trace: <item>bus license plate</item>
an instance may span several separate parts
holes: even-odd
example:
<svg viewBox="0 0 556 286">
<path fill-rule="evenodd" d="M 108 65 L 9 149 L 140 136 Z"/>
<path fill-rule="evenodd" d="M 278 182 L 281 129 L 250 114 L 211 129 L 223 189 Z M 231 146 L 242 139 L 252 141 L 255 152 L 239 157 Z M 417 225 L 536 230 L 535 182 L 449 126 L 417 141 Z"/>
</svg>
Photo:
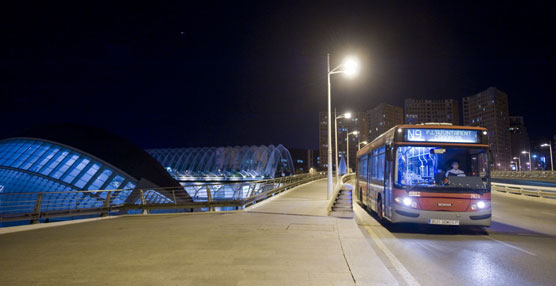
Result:
<svg viewBox="0 0 556 286">
<path fill-rule="evenodd" d="M 429 224 L 442 225 L 459 225 L 459 220 L 455 220 L 437 219 L 429 219 Z"/>
</svg>

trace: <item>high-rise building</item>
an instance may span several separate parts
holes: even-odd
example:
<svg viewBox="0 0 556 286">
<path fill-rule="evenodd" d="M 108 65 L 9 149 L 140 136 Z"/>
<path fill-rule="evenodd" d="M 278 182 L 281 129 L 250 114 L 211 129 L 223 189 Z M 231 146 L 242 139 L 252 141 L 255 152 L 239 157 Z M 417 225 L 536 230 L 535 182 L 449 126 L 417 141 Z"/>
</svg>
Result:
<svg viewBox="0 0 556 286">
<path fill-rule="evenodd" d="M 367 116 L 367 112 L 352 112 L 351 119 L 344 118 L 337 120 L 338 124 L 337 129 L 338 135 L 338 155 L 344 157 L 346 156 L 347 150 L 347 141 L 346 136 L 348 132 L 358 131 L 359 135 L 350 135 L 349 149 L 349 166 L 353 169 L 355 165 L 356 155 L 358 148 L 358 143 L 362 141 L 367 141 L 368 137 Z M 328 128 L 327 124 L 328 122 L 327 112 L 319 112 L 319 146 L 320 168 L 323 169 L 327 168 L 328 160 Z M 333 156 L 335 155 L 335 135 L 333 131 L 332 136 L 332 146 Z M 335 161 L 333 157 L 333 166 L 335 171 Z M 332 118 L 332 125 L 334 125 L 334 118 Z"/>
<path fill-rule="evenodd" d="M 526 160 L 523 159 L 521 151 L 530 151 L 530 140 L 528 134 L 527 129 L 524 123 L 524 118 L 521 116 L 509 116 L 510 124 L 509 131 L 510 135 L 511 155 L 512 161 L 515 163 L 511 164 L 516 168 L 517 165 L 519 170 L 527 170 Z M 514 159 L 512 158 L 522 158 L 520 159 Z"/>
<path fill-rule="evenodd" d="M 368 141 L 371 141 L 383 133 L 396 125 L 403 124 L 403 111 L 401 107 L 399 107 L 384 103 L 382 103 L 372 109 L 367 111 L 368 137 Z"/>
<path fill-rule="evenodd" d="M 316 151 L 311 149 L 294 149 L 290 148 L 289 151 L 291 155 L 292 160 L 295 171 L 296 174 L 307 173 L 313 168 L 317 169 L 316 168 Z"/>
<path fill-rule="evenodd" d="M 480 126 L 488 129 L 488 136 L 490 147 L 493 153 L 494 158 L 495 168 L 501 170 L 510 170 L 511 152 L 510 133 L 508 132 L 510 124 L 508 98 L 507 94 L 494 87 L 489 87 L 488 89 L 472 96 L 464 97 L 462 102 L 463 110 L 464 125 L 473 126 Z"/>
<path fill-rule="evenodd" d="M 459 108 L 457 100 L 453 99 L 405 99 L 405 122 L 411 124 L 415 124 L 431 122 L 447 123 L 451 123 L 455 125 L 459 125 Z"/>
</svg>

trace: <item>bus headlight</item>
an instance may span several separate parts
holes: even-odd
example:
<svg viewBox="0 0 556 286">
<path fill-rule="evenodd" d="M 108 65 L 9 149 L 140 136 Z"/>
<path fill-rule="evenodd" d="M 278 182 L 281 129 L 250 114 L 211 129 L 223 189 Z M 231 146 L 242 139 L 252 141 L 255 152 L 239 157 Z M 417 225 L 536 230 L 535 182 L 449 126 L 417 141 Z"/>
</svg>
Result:
<svg viewBox="0 0 556 286">
<path fill-rule="evenodd" d="M 477 202 L 476 202 L 471 205 L 471 209 L 473 210 L 484 209 L 489 207 L 489 203 L 484 201 L 479 201 Z"/>
<path fill-rule="evenodd" d="M 417 202 L 412 199 L 413 198 L 407 197 L 397 197 L 393 200 L 398 203 L 408 207 L 417 208 Z"/>
</svg>

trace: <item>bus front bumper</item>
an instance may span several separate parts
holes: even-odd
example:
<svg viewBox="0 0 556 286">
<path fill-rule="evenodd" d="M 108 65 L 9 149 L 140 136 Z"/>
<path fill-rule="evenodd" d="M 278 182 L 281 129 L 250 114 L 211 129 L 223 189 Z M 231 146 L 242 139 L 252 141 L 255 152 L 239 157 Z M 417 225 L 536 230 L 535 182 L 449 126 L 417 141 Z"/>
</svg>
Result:
<svg viewBox="0 0 556 286">
<path fill-rule="evenodd" d="M 393 211 L 392 216 L 392 222 L 396 223 L 401 222 L 428 224 L 461 225 L 490 226 L 491 224 L 491 209 L 484 210 L 480 211 L 468 212 L 435 211 L 428 211 L 396 206 Z"/>
</svg>

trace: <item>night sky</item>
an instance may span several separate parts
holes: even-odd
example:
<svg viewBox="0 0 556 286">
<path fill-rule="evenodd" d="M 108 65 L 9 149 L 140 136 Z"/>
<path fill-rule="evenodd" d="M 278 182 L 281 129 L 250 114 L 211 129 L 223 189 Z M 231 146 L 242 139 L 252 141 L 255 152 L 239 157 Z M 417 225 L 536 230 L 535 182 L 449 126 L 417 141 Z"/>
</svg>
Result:
<svg viewBox="0 0 556 286">
<path fill-rule="evenodd" d="M 326 109 L 326 53 L 331 54 L 333 64 L 339 63 L 345 55 L 354 54 L 361 58 L 361 75 L 352 81 L 336 75 L 332 83 L 333 105 L 340 110 L 365 111 L 382 102 L 403 106 L 404 98 L 458 98 L 475 94 L 493 85 L 509 94 L 511 115 L 523 115 L 533 138 L 549 138 L 556 134 L 555 33 L 556 5 L 554 1 L 521 3 L 453 1 L 425 2 L 409 1 L 384 3 L 335 1 L 265 3 L 272 1 L 158 5 L 141 5 L 133 1 L 124 4 L 43 1 L 35 3 L 26 2 L 18 6 L 3 6 L 0 15 L 0 65 L 2 73 L 0 79 L 1 112 L 0 137 L 5 138 L 41 124 L 54 123 L 77 123 L 103 128 L 132 140 L 143 148 L 205 146 L 283 144 L 289 148 L 318 148 L 318 112 Z"/>
</svg>

